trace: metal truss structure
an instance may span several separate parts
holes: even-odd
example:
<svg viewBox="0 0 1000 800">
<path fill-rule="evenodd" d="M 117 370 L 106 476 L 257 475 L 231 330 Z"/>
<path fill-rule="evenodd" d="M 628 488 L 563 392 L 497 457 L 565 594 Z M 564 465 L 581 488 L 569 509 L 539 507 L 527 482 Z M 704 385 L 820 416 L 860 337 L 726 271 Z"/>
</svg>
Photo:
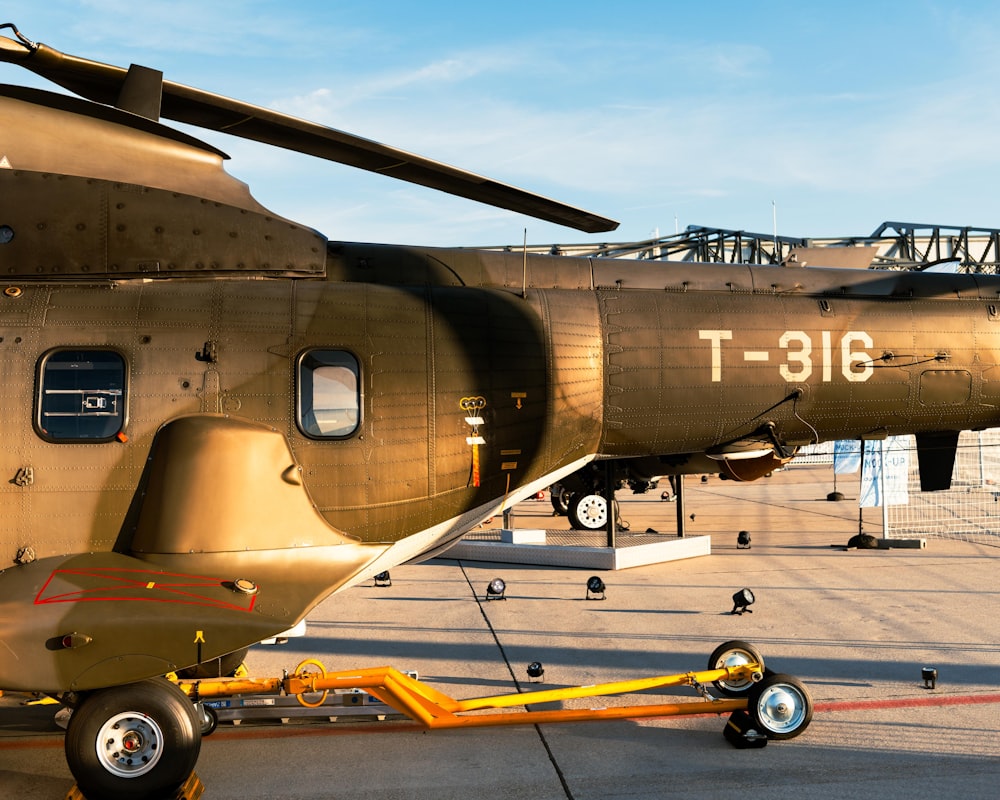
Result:
<svg viewBox="0 0 1000 800">
<path fill-rule="evenodd" d="M 870 268 L 897 270 L 920 270 L 947 264 L 961 272 L 997 274 L 1000 263 L 1000 229 L 885 221 L 871 235 L 821 238 L 801 238 L 693 225 L 676 234 L 641 241 L 622 243 L 528 245 L 527 252 L 599 258 L 616 258 L 709 263 L 787 264 L 795 262 L 800 255 L 809 254 L 808 263 L 827 266 L 842 266 L 846 256 L 857 265 L 858 258 Z M 507 246 L 506 250 L 520 250 L 515 246 Z"/>
</svg>

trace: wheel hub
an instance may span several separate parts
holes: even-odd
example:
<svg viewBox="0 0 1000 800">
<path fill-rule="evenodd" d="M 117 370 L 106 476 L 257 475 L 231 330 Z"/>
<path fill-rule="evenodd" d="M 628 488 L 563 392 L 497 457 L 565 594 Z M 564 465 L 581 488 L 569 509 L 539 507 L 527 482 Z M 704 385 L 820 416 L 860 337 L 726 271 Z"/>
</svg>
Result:
<svg viewBox="0 0 1000 800">
<path fill-rule="evenodd" d="M 763 724 L 773 732 L 781 732 L 798 727 L 806 713 L 804 701 L 796 696 L 788 687 L 778 685 L 770 688 L 764 692 L 758 705 L 758 710 Z"/>
<path fill-rule="evenodd" d="M 581 503 L 579 508 L 581 520 L 585 526 L 591 529 L 595 529 L 604 525 L 607 521 L 607 508 L 606 501 L 602 498 L 595 495 L 592 495 L 585 498 Z"/>
<path fill-rule="evenodd" d="M 740 649 L 734 649 L 723 654 L 710 665 L 709 669 L 720 669 L 724 668 L 732 670 L 746 665 L 757 660 L 752 654 Z M 717 685 L 724 687 L 732 692 L 740 693 L 745 691 L 762 677 L 760 673 L 755 671 L 749 678 L 725 678 L 717 681 Z"/>
<path fill-rule="evenodd" d="M 791 718 L 794 708 L 794 704 L 789 696 L 783 692 L 777 692 L 769 699 L 767 711 L 770 718 L 776 721 L 782 722 L 786 722 Z"/>
<path fill-rule="evenodd" d="M 114 716 L 105 723 L 97 740 L 97 755 L 102 765 L 111 773 L 120 777 L 133 778 L 149 772 L 159 760 L 162 754 L 161 742 L 163 738 L 162 732 L 156 722 L 151 718 L 138 712 L 126 712 Z"/>
<path fill-rule="evenodd" d="M 143 738 L 140 732 L 132 730 L 128 732 L 122 738 L 122 747 L 128 754 L 132 754 L 136 753 L 142 749 L 144 742 Z"/>
</svg>

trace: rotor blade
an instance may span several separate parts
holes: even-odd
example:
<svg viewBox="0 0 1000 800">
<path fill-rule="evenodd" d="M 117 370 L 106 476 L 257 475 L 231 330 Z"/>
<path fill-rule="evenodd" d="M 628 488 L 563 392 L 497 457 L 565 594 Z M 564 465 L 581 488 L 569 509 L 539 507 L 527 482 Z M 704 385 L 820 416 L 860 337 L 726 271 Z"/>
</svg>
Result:
<svg viewBox="0 0 1000 800">
<path fill-rule="evenodd" d="M 439 162 L 348 133 L 250 104 L 173 82 L 163 80 L 160 112 L 163 117 L 364 169 L 590 233 L 611 231 L 619 227 L 617 222 L 539 195 Z M 32 43 L 22 37 L 20 43 L 0 36 L 0 60 L 19 64 L 39 75 L 89 100 L 121 107 L 128 70 L 66 54 L 45 45 Z"/>
</svg>

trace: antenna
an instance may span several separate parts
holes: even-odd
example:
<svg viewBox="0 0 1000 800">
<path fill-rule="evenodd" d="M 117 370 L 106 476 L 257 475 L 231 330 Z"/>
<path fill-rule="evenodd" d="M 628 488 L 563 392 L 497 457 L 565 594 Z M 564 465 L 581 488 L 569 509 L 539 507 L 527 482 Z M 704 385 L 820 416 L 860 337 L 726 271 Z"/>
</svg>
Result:
<svg viewBox="0 0 1000 800">
<path fill-rule="evenodd" d="M 776 261 L 780 260 L 780 254 L 778 250 L 777 219 L 776 214 L 776 202 L 772 199 L 772 210 L 773 232 L 774 252 Z"/>
<path fill-rule="evenodd" d="M 522 266 L 522 298 L 526 300 L 527 294 L 526 295 L 527 265 L 527 230 L 525 226 L 523 233 L 523 246 L 522 251 L 523 255 Z"/>
</svg>

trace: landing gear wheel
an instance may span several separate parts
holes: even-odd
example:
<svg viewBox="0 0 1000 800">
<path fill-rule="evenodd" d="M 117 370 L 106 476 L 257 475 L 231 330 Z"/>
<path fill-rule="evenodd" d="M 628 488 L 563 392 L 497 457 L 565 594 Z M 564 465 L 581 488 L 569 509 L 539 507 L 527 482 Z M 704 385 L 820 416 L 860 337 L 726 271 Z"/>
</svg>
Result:
<svg viewBox="0 0 1000 800">
<path fill-rule="evenodd" d="M 576 530 L 596 531 L 606 529 L 608 522 L 608 506 L 606 498 L 600 494 L 591 493 L 589 494 L 574 494 L 570 496 L 568 506 L 568 517 L 571 527 Z M 613 507 L 617 516 L 618 505 L 616 500 Z"/>
<path fill-rule="evenodd" d="M 744 678 L 722 679 L 713 682 L 714 686 L 725 696 L 736 697 L 746 694 L 765 673 L 764 660 L 759 650 L 753 645 L 741 640 L 731 640 L 722 644 L 713 651 L 708 660 L 707 669 L 712 670 L 740 666 L 754 662 L 760 665 L 759 670 L 754 673 L 755 678 Z"/>
<path fill-rule="evenodd" d="M 84 796 L 112 800 L 137 798 L 171 798 L 193 771 L 200 751 L 202 721 L 193 703 L 177 686 L 162 678 L 158 678 L 92 692 L 76 709 L 70 719 L 65 740 L 65 752 L 68 765 Z"/>
<path fill-rule="evenodd" d="M 813 703 L 809 692 L 803 683 L 793 676 L 781 673 L 774 673 L 766 677 L 759 683 L 754 685 L 749 693 L 747 711 L 756 726 L 771 739 L 780 740 L 795 738 L 805 730 L 811 721 L 813 712 Z"/>
</svg>

